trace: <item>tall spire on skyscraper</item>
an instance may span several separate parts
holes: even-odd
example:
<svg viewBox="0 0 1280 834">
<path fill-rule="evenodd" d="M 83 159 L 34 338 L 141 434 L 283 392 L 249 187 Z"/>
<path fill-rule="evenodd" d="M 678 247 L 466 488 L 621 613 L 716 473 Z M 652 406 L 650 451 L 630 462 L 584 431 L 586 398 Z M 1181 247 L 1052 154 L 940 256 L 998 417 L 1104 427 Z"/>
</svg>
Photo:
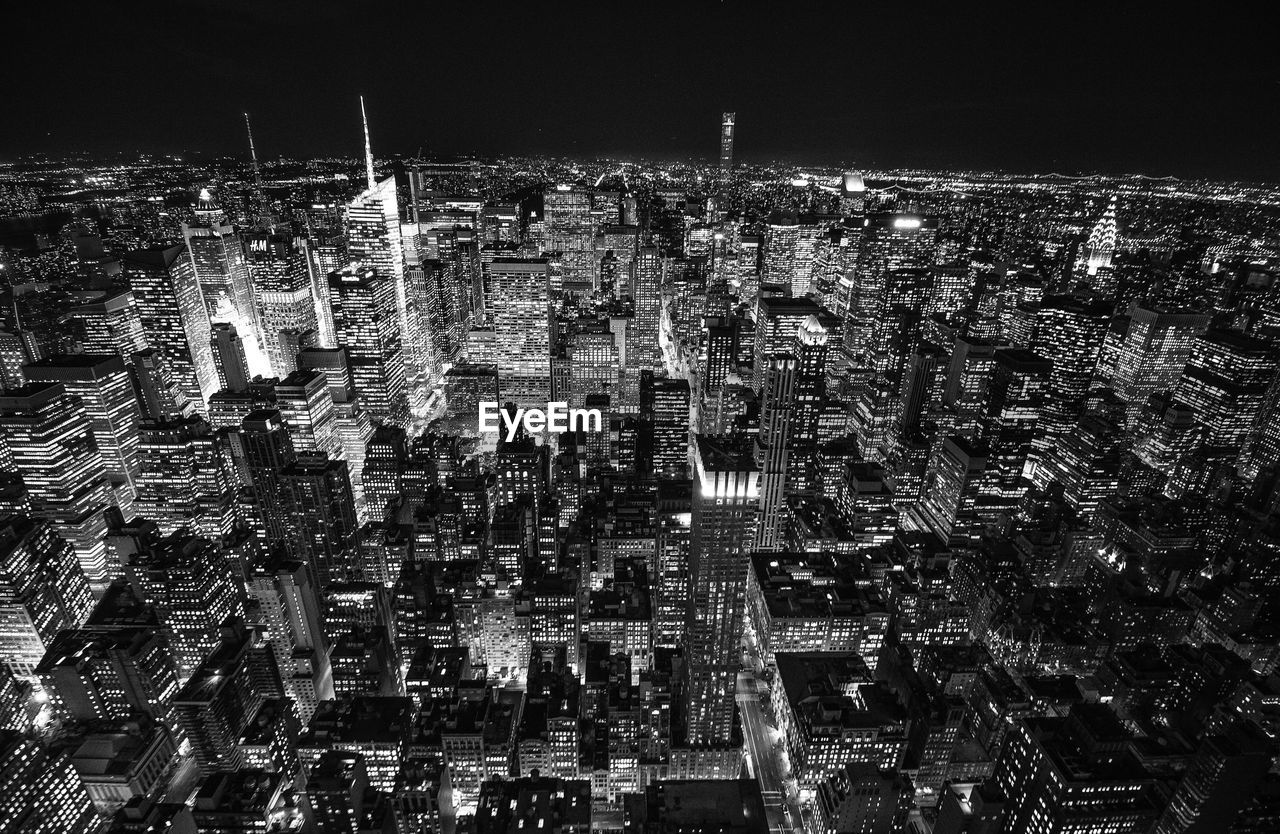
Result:
<svg viewBox="0 0 1280 834">
<path fill-rule="evenodd" d="M 1092 230 L 1086 244 L 1087 274 L 1094 275 L 1100 267 L 1110 267 L 1117 242 L 1118 233 L 1116 219 L 1116 199 L 1113 195 L 1107 208 Z"/>
<path fill-rule="evenodd" d="M 245 119 L 254 178 L 258 199 L 262 200 L 262 180 L 250 122 L 249 113 L 244 114 Z"/>
<path fill-rule="evenodd" d="M 266 198 L 249 116 L 246 111 L 245 116 L 246 128 L 251 156 L 251 160 L 254 179 L 255 223 L 258 228 L 274 230 L 276 226 L 276 218 L 272 215 Z"/>
<path fill-rule="evenodd" d="M 367 116 L 364 103 L 363 96 L 360 97 L 365 144 L 365 159 L 368 187 L 371 191 L 376 185 L 373 160 Z"/>
</svg>

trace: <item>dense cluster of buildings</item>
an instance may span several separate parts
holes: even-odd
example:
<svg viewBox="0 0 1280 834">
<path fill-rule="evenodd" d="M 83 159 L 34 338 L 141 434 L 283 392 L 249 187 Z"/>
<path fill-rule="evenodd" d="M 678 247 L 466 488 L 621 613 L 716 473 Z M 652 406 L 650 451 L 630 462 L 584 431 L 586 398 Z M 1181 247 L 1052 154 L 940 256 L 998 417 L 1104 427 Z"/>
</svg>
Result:
<svg viewBox="0 0 1280 834">
<path fill-rule="evenodd" d="M 1154 181 L 935 177 L 734 167 L 735 114 L 724 113 L 717 165 L 533 161 L 375 163 L 366 124 L 364 161 L 140 163 L 123 174 L 48 163 L 0 167 L 5 193 L 33 195 L 48 222 L 0 255 L 0 832 L 291 832 L 358 834 L 623 834 L 1147 834 L 1275 832 L 1280 822 L 1280 225 L 1263 205 Z M 560 433 L 480 431 L 485 403 L 516 412 L 560 403 L 599 414 L 599 423 Z"/>
</svg>

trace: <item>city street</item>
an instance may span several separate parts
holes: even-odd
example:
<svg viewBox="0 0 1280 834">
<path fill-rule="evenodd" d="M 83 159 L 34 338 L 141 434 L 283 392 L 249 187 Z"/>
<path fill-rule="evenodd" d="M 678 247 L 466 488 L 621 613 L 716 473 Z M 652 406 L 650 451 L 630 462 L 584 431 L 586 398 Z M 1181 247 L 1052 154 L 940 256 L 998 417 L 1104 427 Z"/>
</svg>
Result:
<svg viewBox="0 0 1280 834">
<path fill-rule="evenodd" d="M 768 719 L 761 704 L 757 679 L 751 672 L 743 671 L 738 674 L 736 700 L 742 720 L 742 731 L 750 760 L 752 772 L 760 783 L 772 831 L 802 832 L 803 828 L 799 805 L 794 796 L 786 796 L 789 768 L 785 760 L 785 752 L 777 730 Z"/>
</svg>

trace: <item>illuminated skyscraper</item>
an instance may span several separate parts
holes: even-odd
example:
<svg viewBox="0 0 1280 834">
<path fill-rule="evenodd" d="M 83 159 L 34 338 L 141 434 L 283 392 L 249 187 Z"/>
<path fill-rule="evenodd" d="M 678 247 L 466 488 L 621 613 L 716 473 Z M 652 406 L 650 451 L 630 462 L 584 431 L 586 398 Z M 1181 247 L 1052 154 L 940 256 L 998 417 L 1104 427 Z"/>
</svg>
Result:
<svg viewBox="0 0 1280 834">
<path fill-rule="evenodd" d="M 282 480 L 282 472 L 295 461 L 297 456 L 292 439 L 279 410 L 255 410 L 245 417 L 241 429 L 232 439 L 237 461 L 245 475 L 252 492 L 259 535 L 270 543 L 290 542 L 294 531 L 287 488 Z"/>
<path fill-rule="evenodd" d="M 379 340 L 386 350 L 393 344 L 398 358 L 385 362 L 388 366 L 383 375 L 394 374 L 396 379 L 386 404 L 366 401 L 365 405 L 375 419 L 407 426 L 411 396 L 407 387 L 410 380 L 417 381 L 421 374 L 422 347 L 430 335 L 419 331 L 409 317 L 404 251 L 395 178 L 390 176 L 380 182 L 376 180 L 366 117 L 364 127 L 367 188 L 346 206 L 345 215 L 348 256 L 352 265 L 372 273 L 366 293 L 376 298 L 376 304 L 367 304 L 381 318 Z M 339 306 L 333 292 L 333 278 L 330 274 L 330 302 L 334 319 L 334 334 L 338 344 L 348 346 L 354 372 L 357 365 L 357 353 L 343 336 L 346 329 L 340 321 Z M 357 393 L 366 398 L 357 378 Z M 342 313 L 350 321 L 351 310 Z M 400 366 L 391 371 L 391 364 Z"/>
<path fill-rule="evenodd" d="M 866 186 L 862 174 L 857 172 L 846 172 L 841 179 L 839 206 L 840 213 L 845 217 L 857 217 L 865 211 L 865 202 Z"/>
<path fill-rule="evenodd" d="M 93 616 L 84 626 L 59 632 L 35 671 L 49 697 L 54 716 L 75 721 L 113 720 L 122 722 L 139 713 L 160 721 L 167 721 L 172 700 L 178 689 L 178 676 L 166 637 L 155 628 L 154 615 L 142 608 L 124 585 L 112 585 L 104 601 L 94 611 L 102 614 L 100 623 Z M 137 622 L 115 610 L 116 601 L 138 606 Z"/>
<path fill-rule="evenodd" d="M 217 646 L 221 638 L 220 626 L 229 618 L 243 616 L 243 584 L 234 579 L 227 551 L 207 540 L 182 532 L 161 538 L 145 527 L 127 528 L 113 541 L 124 568 L 125 576 L 147 604 L 154 607 L 181 678 L 192 675 L 209 652 Z"/>
<path fill-rule="evenodd" d="M 1010 509 L 1025 492 L 1030 483 L 1023 477 L 1035 435 L 1052 367 L 1051 361 L 1023 349 L 1002 349 L 995 352 L 995 364 L 989 390 L 989 404 L 985 421 L 983 438 L 991 450 L 988 461 L 995 504 Z"/>
<path fill-rule="evenodd" d="M 234 476 L 231 470 L 224 437 L 216 434 L 202 418 L 193 416 L 169 421 L 148 421 L 141 426 L 139 444 L 140 471 L 135 509 L 139 516 L 154 522 L 162 535 L 168 535 L 188 526 L 202 537 L 219 542 L 232 531 L 238 513 L 234 498 Z"/>
<path fill-rule="evenodd" d="M 809 291 L 815 259 L 824 228 L 815 218 L 799 216 L 792 214 L 783 214 L 772 217 L 766 227 L 764 245 L 763 281 L 789 288 L 789 294 L 796 298 L 804 297 Z"/>
<path fill-rule="evenodd" d="M 40 742 L 28 740 L 18 733 L 8 730 L 0 730 L 0 830 L 30 834 L 97 834 L 101 828 L 101 821 L 79 776 L 64 752 L 53 753 Z"/>
<path fill-rule="evenodd" d="M 306 252 L 315 296 L 319 346 L 332 348 L 337 346 L 327 284 L 327 275 L 350 264 L 347 252 L 347 236 L 325 229 L 309 234 L 306 240 Z"/>
<path fill-rule="evenodd" d="M 279 473 L 283 484 L 293 532 L 291 543 L 293 551 L 311 565 L 318 582 L 322 587 L 331 583 L 363 578 L 359 570 L 359 526 L 356 520 L 355 506 L 346 462 L 313 455 L 302 455 Z"/>
<path fill-rule="evenodd" d="M 890 282 L 889 269 L 926 269 L 932 266 L 936 257 L 938 219 L 914 214 L 878 214 L 868 216 L 863 222 L 864 229 L 848 303 L 849 314 L 843 341 L 844 350 L 853 359 L 855 370 L 864 370 L 872 365 L 870 357 L 876 346 L 875 333 L 882 311 L 894 305 L 893 297 L 903 295 L 895 290 L 895 282 Z"/>
<path fill-rule="evenodd" d="M 190 742 L 193 754 L 202 774 L 237 768 L 241 763 L 243 753 L 236 743 L 247 726 L 254 720 L 266 699 L 284 697 L 284 690 L 271 646 L 265 641 L 263 632 L 256 628 L 247 628 L 241 621 L 232 621 L 217 631 L 217 642 L 211 646 L 176 697 L 174 703 L 176 722 Z"/>
<path fill-rule="evenodd" d="M 1076 420 L 1093 381 L 1099 353 L 1110 321 L 1109 308 L 1069 296 L 1047 297 L 1036 315 L 1036 333 L 1032 350 L 1053 362 L 1046 399 L 1042 412 L 1042 423 L 1045 433 L 1050 437 L 1062 435 Z"/>
<path fill-rule="evenodd" d="M 30 496 L 33 515 L 51 522 L 58 533 L 72 545 L 86 577 L 92 582 L 101 582 L 109 577 L 103 538 L 106 528 L 103 511 L 112 501 L 103 460 L 93 436 L 93 426 L 85 409 L 78 399 L 69 395 L 62 383 L 36 383 L 0 395 L 0 441 L 6 446 L 16 472 L 21 476 Z"/>
<path fill-rule="evenodd" d="M 276 405 L 289 431 L 294 448 L 299 454 L 311 453 L 338 459 L 344 458 L 344 450 L 339 432 L 338 416 L 325 374 L 317 370 L 306 369 L 293 372 L 275 384 Z"/>
<path fill-rule="evenodd" d="M 1113 387 L 1119 399 L 1125 403 L 1127 425 L 1132 428 L 1151 394 L 1171 389 L 1181 376 L 1197 337 L 1207 330 L 1209 319 L 1207 314 L 1163 310 L 1135 302 L 1129 309 L 1129 324 L 1118 352 Z"/>
<path fill-rule="evenodd" d="M 322 610 L 314 573 L 306 562 L 287 558 L 275 558 L 257 567 L 246 583 L 251 619 L 262 625 L 265 637 L 272 647 L 285 689 L 296 705 L 301 723 L 307 724 L 319 701 L 334 698 L 327 643 L 322 626 Z"/>
<path fill-rule="evenodd" d="M 1111 269 L 1113 257 L 1117 244 L 1116 201 L 1113 197 L 1107 208 L 1094 226 L 1084 247 L 1081 258 L 1085 274 L 1090 277 L 1096 276 L 1100 269 Z"/>
<path fill-rule="evenodd" d="M 570 376 L 569 402 L 574 407 L 582 407 L 586 397 L 596 394 L 605 394 L 617 400 L 621 370 L 620 351 L 614 331 L 604 322 L 596 320 L 587 320 L 575 326 L 567 348 Z"/>
<path fill-rule="evenodd" d="M 634 315 L 627 327 L 625 351 L 627 378 L 624 390 L 625 404 L 634 407 L 640 372 L 646 369 L 656 370 L 664 367 L 659 331 L 662 306 L 662 287 L 666 273 L 666 260 L 657 248 L 646 246 L 639 249 L 635 268 Z"/>
<path fill-rule="evenodd" d="M 93 601 L 83 573 L 70 546 L 56 534 L 48 523 L 19 516 L 0 519 L 0 662 L 6 665 L 15 676 L 31 676 L 52 641 L 60 630 L 78 627 L 88 617 Z"/>
<path fill-rule="evenodd" d="M 722 112 L 720 139 L 719 172 L 722 184 L 726 181 L 732 169 L 734 137 L 736 114 L 732 112 Z"/>
<path fill-rule="evenodd" d="M 791 352 L 795 345 L 796 334 L 801 325 L 812 316 L 817 316 L 823 312 L 817 304 L 808 298 L 763 297 L 758 300 L 756 316 L 753 350 L 753 363 L 755 370 L 753 380 L 754 388 L 759 391 L 763 384 L 763 370 L 770 354 Z"/>
<path fill-rule="evenodd" d="M 1211 330 L 1194 342 L 1185 370 L 1174 390 L 1175 399 L 1192 409 L 1197 423 L 1205 430 L 1204 445 L 1240 448 L 1261 410 L 1267 390 L 1277 371 L 1277 362 L 1273 347 L 1268 342 L 1233 331 Z"/>
<path fill-rule="evenodd" d="M 61 383 L 68 395 L 78 398 L 90 422 L 92 434 L 105 467 L 120 500 L 130 501 L 136 492 L 136 480 L 139 472 L 138 443 L 139 408 L 131 380 L 121 357 L 113 355 L 89 354 L 73 354 L 47 357 L 25 368 L 25 376 L 30 383 Z"/>
<path fill-rule="evenodd" d="M 315 297 L 315 287 L 303 240 L 284 234 L 254 233 L 247 238 L 247 263 L 253 286 L 253 293 L 263 349 L 272 374 L 281 378 L 297 368 L 296 351 L 291 350 L 289 333 L 300 334 L 318 332 L 317 305 L 322 301 L 328 307 L 327 287 L 322 287 L 326 294 L 320 300 Z"/>
<path fill-rule="evenodd" d="M 539 245 L 541 251 L 559 259 L 564 269 L 563 282 L 568 287 L 591 289 L 595 283 L 593 272 L 595 265 L 594 251 L 596 230 L 600 222 L 593 213 L 593 200 L 590 192 L 561 185 L 545 192 L 542 236 Z"/>
<path fill-rule="evenodd" d="M 345 348 L 353 387 L 363 406 L 375 421 L 405 426 L 408 421 L 405 360 L 397 314 L 394 282 L 383 279 L 373 268 L 351 266 L 330 274 L 329 289 L 336 339 Z"/>
<path fill-rule="evenodd" d="M 229 321 L 246 328 L 247 332 L 253 332 L 252 292 L 244 259 L 244 250 L 239 237 L 209 190 L 205 188 L 200 193 L 194 211 L 194 222 L 183 223 L 183 235 L 209 317 L 212 321 Z"/>
<path fill-rule="evenodd" d="M 722 745 L 730 742 L 735 708 L 736 675 L 740 667 L 739 644 L 743 633 L 749 551 L 758 517 L 760 494 L 760 475 L 747 442 L 738 438 L 696 436 L 696 490 L 693 501 L 690 559 L 690 581 L 686 649 L 689 672 L 686 715 L 688 743 L 695 745 Z"/>
<path fill-rule="evenodd" d="M 545 407 L 550 398 L 550 269 L 546 259 L 522 260 L 497 257 L 490 266 L 486 307 L 492 311 L 494 329 L 498 343 L 496 352 L 501 399 L 525 406 Z"/>
<path fill-rule="evenodd" d="M 189 402 L 200 412 L 205 412 L 208 397 L 218 390 L 218 379 L 210 345 L 210 321 L 192 263 L 179 246 L 132 251 L 122 258 L 124 273 L 129 282 L 136 301 L 141 325 L 149 343 L 162 354 L 170 376 Z"/>
<path fill-rule="evenodd" d="M 660 378 L 650 371 L 640 371 L 640 412 L 650 436 L 650 452 L 654 472 L 661 478 L 685 478 L 688 473 L 688 454 L 690 423 L 690 391 L 688 380 Z"/>
<path fill-rule="evenodd" d="M 1075 706 L 1067 718 L 1024 718 L 1010 729 L 995 770 L 996 783 L 1008 799 L 1008 811 L 1002 830 L 1039 834 L 1070 831 L 1139 834 L 1149 831 L 1157 815 L 1158 790 L 1155 779 L 1121 741 L 1128 735 L 1107 705 L 1083 704 Z"/>
<path fill-rule="evenodd" d="M 83 334 L 82 347 L 84 353 L 97 354 L 118 354 L 126 364 L 132 364 L 132 354 L 147 347 L 147 343 L 133 294 L 128 291 L 118 291 L 71 309 L 71 317 L 79 323 Z"/>
<path fill-rule="evenodd" d="M 823 429 L 821 424 L 824 408 L 827 404 L 826 379 L 828 348 L 830 332 L 816 314 L 806 318 L 797 329 L 792 352 L 797 360 L 795 379 L 793 409 L 788 441 L 790 450 L 786 470 L 787 491 L 807 491 L 817 487 L 815 460 Z"/>
<path fill-rule="evenodd" d="M 947 437 L 929 463 L 923 501 L 913 510 L 919 514 L 919 527 L 930 530 L 943 544 L 963 544 L 978 532 L 977 509 L 987 465 L 987 449 L 971 445 L 961 437 Z"/>
</svg>

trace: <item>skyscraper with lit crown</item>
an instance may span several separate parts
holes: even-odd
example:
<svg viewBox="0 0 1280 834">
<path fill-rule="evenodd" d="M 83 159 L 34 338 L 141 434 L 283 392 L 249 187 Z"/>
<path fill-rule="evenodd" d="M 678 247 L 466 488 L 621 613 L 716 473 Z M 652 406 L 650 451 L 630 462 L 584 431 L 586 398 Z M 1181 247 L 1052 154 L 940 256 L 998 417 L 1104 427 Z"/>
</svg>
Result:
<svg viewBox="0 0 1280 834">
<path fill-rule="evenodd" d="M 739 648 L 745 621 L 746 590 L 750 548 L 759 511 L 760 474 L 747 441 L 729 436 L 696 436 L 696 469 L 689 568 L 691 589 L 688 616 L 686 650 L 689 667 L 686 716 L 688 742 L 694 745 L 721 745 L 730 742 L 735 708 L 736 675 L 740 667 Z"/>
</svg>

